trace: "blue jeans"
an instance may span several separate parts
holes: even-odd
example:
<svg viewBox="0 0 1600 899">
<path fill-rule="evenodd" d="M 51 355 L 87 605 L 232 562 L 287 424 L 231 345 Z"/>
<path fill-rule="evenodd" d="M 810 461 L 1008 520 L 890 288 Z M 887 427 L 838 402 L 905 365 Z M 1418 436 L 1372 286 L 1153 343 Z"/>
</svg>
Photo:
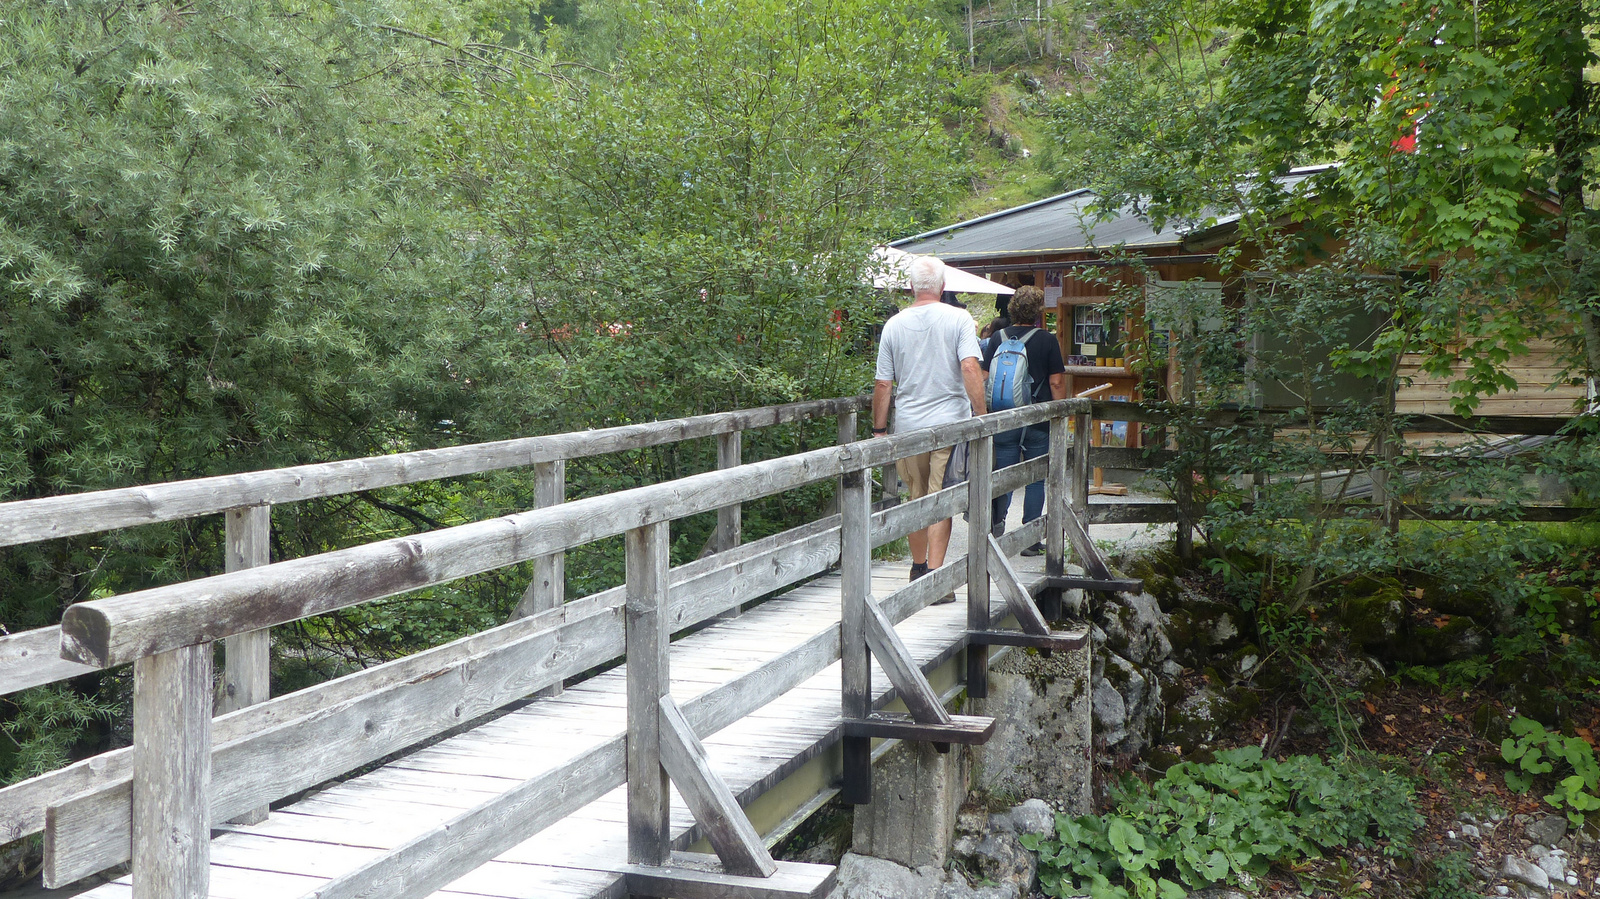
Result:
<svg viewBox="0 0 1600 899">
<path fill-rule="evenodd" d="M 1041 423 L 1022 428 L 995 434 L 993 447 L 994 468 L 998 469 L 1047 455 L 1049 447 L 1049 423 Z M 1040 480 L 1030 484 L 1025 488 L 1023 522 L 1030 522 L 1041 517 L 1044 505 L 1044 481 Z M 993 501 L 992 508 L 993 521 L 997 523 L 1005 522 L 1011 501 L 1011 494 L 1007 493 L 996 497 Z"/>
</svg>

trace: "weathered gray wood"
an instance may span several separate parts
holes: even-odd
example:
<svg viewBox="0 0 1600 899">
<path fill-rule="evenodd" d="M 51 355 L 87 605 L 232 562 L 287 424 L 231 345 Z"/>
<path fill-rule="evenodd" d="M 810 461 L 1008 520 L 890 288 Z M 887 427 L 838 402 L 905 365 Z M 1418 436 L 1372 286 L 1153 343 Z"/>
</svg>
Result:
<svg viewBox="0 0 1600 899">
<path fill-rule="evenodd" d="M 1066 545 L 1065 519 L 1072 507 L 1072 495 L 1073 485 L 1071 477 L 1075 459 L 1069 437 L 1068 422 L 1064 416 L 1050 420 L 1047 458 L 1050 462 L 1046 482 L 1046 507 L 1045 566 L 1047 575 L 1059 576 L 1065 572 Z M 1052 618 L 1062 615 L 1062 598 L 1058 591 L 1047 597 L 1045 604 Z"/>
<path fill-rule="evenodd" d="M 521 620 L 290 695 L 216 721 L 218 797 L 214 809 L 218 821 L 246 807 L 242 802 L 274 800 L 386 755 L 622 654 L 621 587 L 566 604 L 561 610 Z M 99 793 L 69 802 L 64 810 L 80 839 L 63 846 L 64 858 L 46 864 L 47 871 L 61 870 L 62 884 L 126 860 L 128 750 L 118 750 L 0 790 L 0 833 L 13 840 L 45 828 L 45 807 L 73 794 Z M 668 629 L 687 628 L 716 614 L 728 603 L 759 596 L 823 571 L 838 559 L 838 516 L 738 547 L 730 559 L 700 559 L 674 570 Z M 283 732 L 284 726 L 315 713 L 319 721 L 298 740 Z M 874 543 L 894 539 L 877 514 Z M 248 773 L 236 782 L 253 788 L 230 800 L 236 781 L 233 771 Z M 415 702 L 390 692 L 419 691 Z M 228 745 L 261 734 L 257 752 L 255 741 L 232 747 Z M 305 747 L 318 747 L 308 764 Z"/>
<path fill-rule="evenodd" d="M 669 555 L 669 523 L 661 522 L 628 531 L 625 544 L 627 580 L 627 755 L 628 861 L 635 864 L 664 865 L 670 852 L 670 812 L 667 771 L 662 767 L 659 701 L 669 693 L 669 637 L 663 612 L 667 600 Z"/>
<path fill-rule="evenodd" d="M 1122 523 L 1146 523 L 1179 521 L 1180 512 L 1177 504 L 1170 502 L 1119 502 L 1117 503 L 1097 503 L 1089 507 L 1089 522 L 1093 524 Z"/>
<path fill-rule="evenodd" d="M 297 501 L 562 460 L 632 450 L 832 414 L 848 409 L 866 408 L 871 398 L 855 397 L 773 406 L 637 425 L 428 450 L 48 498 L 0 503 L 0 547 L 217 513 L 230 508 Z"/>
<path fill-rule="evenodd" d="M 1048 626 L 1024 584 L 995 538 L 991 535 L 985 538 L 984 545 L 992 562 L 994 579 L 999 584 L 1008 608 L 1024 632 L 1035 634 L 1049 634 Z M 969 626 L 969 630 L 982 630 L 988 628 L 976 629 Z"/>
<path fill-rule="evenodd" d="M 56 682 L 96 671 L 99 667 L 61 658 L 60 652 L 61 640 L 59 625 L 0 636 L 0 696 L 24 689 Z M 0 817 L 0 839 L 4 839 L 3 817 Z"/>
<path fill-rule="evenodd" d="M 986 716 L 951 716 L 947 722 L 924 722 L 906 714 L 878 711 L 865 719 L 844 721 L 841 726 L 845 735 L 864 738 L 897 739 L 976 745 L 986 742 L 993 734 L 997 723 L 995 718 Z"/>
<path fill-rule="evenodd" d="M 625 875 L 628 893 L 632 896 L 667 897 L 674 899 L 820 899 L 832 890 L 836 880 L 836 869 L 832 867 L 785 861 L 778 862 L 774 876 L 760 879 L 734 876 L 714 869 L 699 855 L 675 852 L 669 867 L 630 866 L 613 869 Z"/>
<path fill-rule="evenodd" d="M 1170 463 L 1177 456 L 1173 452 L 1151 448 L 1127 447 L 1090 447 L 1089 452 L 1089 463 L 1091 467 L 1131 470 L 1145 470 L 1157 468 Z"/>
<path fill-rule="evenodd" d="M 541 509 L 170 586 L 81 603 L 69 609 L 63 619 L 63 657 L 90 664 L 116 664 L 178 646 L 218 639 L 240 632 L 288 622 L 509 565 L 649 524 L 709 511 L 726 504 L 766 496 L 839 475 L 1048 417 L 1048 413 L 1074 409 L 1081 400 L 1058 400 L 899 435 L 775 459 Z"/>
<path fill-rule="evenodd" d="M 966 558 L 967 608 L 967 626 L 969 630 L 983 630 L 989 628 L 989 558 L 986 552 L 970 550 L 981 547 L 983 541 L 989 539 L 992 519 L 992 499 L 993 437 L 982 437 L 968 443 L 969 462 L 967 507 L 969 551 Z M 969 695 L 976 699 L 986 698 L 988 693 L 988 653 L 985 646 L 968 647 L 966 678 Z"/>
<path fill-rule="evenodd" d="M 841 715 L 846 718 L 862 718 L 871 713 L 872 686 L 868 638 L 868 605 L 871 601 L 871 534 L 870 487 L 864 469 L 843 472 L 838 489 L 841 520 L 840 542 L 841 606 Z M 842 744 L 844 779 L 843 802 L 859 804 L 870 801 L 871 790 L 870 741 L 847 736 Z"/>
<path fill-rule="evenodd" d="M 1107 580 L 1069 576 L 1050 576 L 1045 579 L 1046 585 L 1064 589 L 1081 589 L 1100 592 L 1128 592 L 1137 593 L 1143 591 L 1143 582 L 1139 579 L 1114 578 Z"/>
<path fill-rule="evenodd" d="M 711 770 L 704 747 L 670 696 L 663 696 L 659 701 L 661 761 L 728 873 L 748 877 L 769 877 L 776 871 L 776 867 L 762 840 L 724 781 Z"/>
<path fill-rule="evenodd" d="M 923 723 L 949 723 L 950 716 L 896 631 L 893 624 L 875 600 L 869 595 L 864 598 L 865 619 L 864 624 L 866 641 L 913 717 Z"/>
<path fill-rule="evenodd" d="M 618 786 L 624 780 L 626 738 L 617 736 L 592 751 L 553 768 L 437 826 L 308 895 L 312 899 L 414 899 L 431 894 Z"/>
<path fill-rule="evenodd" d="M 1062 519 L 1069 540 L 1082 566 L 1090 576 L 1098 579 L 1105 580 L 1111 577 L 1110 571 L 1089 536 L 1084 522 L 1080 519 L 1076 510 L 1068 510 Z"/>
<path fill-rule="evenodd" d="M 387 678 L 363 678 L 373 691 L 343 698 L 335 691 L 324 691 L 331 704 L 321 708 L 296 708 L 302 715 L 265 715 L 275 704 L 293 705 L 298 693 L 217 720 L 218 743 L 213 758 L 212 820 L 220 820 L 304 789 L 470 721 L 565 676 L 576 674 L 621 654 L 624 645 L 621 609 L 613 607 L 592 611 L 584 617 L 552 622 L 506 646 L 497 646 L 421 676 L 397 662 Z M 129 859 L 130 790 L 123 753 L 102 756 L 121 773 L 64 802 L 53 798 L 46 832 L 44 873 L 47 885 L 61 886 Z M 241 718 L 252 714 L 273 724 L 250 734 L 236 735 Z"/>
<path fill-rule="evenodd" d="M 565 601 L 565 553 L 559 551 L 534 558 L 532 578 L 513 612 L 513 617 L 525 617 L 560 606 Z M 534 503 L 536 508 L 550 508 L 565 502 L 565 459 L 556 461 L 535 463 Z"/>
<path fill-rule="evenodd" d="M 260 629 L 226 638 L 224 645 L 224 672 L 219 684 L 214 713 L 221 715 L 270 699 L 270 629 Z M 270 564 L 271 506 L 254 506 L 229 510 L 225 515 L 225 566 L 228 572 Z M 236 824 L 253 824 L 265 819 L 270 809 L 265 804 L 246 811 L 233 819 Z"/>
<path fill-rule="evenodd" d="M 624 782 L 625 738 L 618 736 L 591 751 L 457 817 L 316 892 L 317 899 L 365 899 L 378 896 L 413 899 L 440 888 Z M 813 676 L 839 657 L 839 631 L 829 628 L 760 669 L 692 699 L 683 705 L 684 717 L 696 732 L 716 732 Z M 946 592 L 956 586 L 959 566 L 947 566 L 885 599 L 885 612 L 895 622 L 922 608 L 938 588 Z"/>
<path fill-rule="evenodd" d="M 715 549 L 719 552 L 727 552 L 742 542 L 742 504 L 735 503 L 718 509 L 718 522 L 715 537 Z M 717 466 L 719 470 L 732 469 L 742 464 L 742 432 L 734 431 L 717 436 Z"/>
<path fill-rule="evenodd" d="M 1046 457 L 1039 457 L 996 470 L 992 473 L 991 482 L 993 496 L 1015 492 L 1036 481 L 1047 479 L 1047 475 L 1050 459 Z"/>
<path fill-rule="evenodd" d="M 1071 485 L 1071 507 L 1082 517 L 1086 517 L 1088 506 L 1088 493 L 1091 468 L 1089 457 L 1091 450 L 1089 430 L 1092 426 L 1091 417 L 1085 414 L 1075 414 L 1073 417 Z"/>
<path fill-rule="evenodd" d="M 1080 631 L 1058 632 L 1053 631 L 1046 634 L 1032 634 L 1019 631 L 999 630 L 991 630 L 982 632 L 970 632 L 967 637 L 971 642 L 992 645 L 1020 646 L 1039 649 L 1047 654 L 1056 650 L 1069 651 L 1081 648 L 1087 638 L 1086 634 Z"/>
<path fill-rule="evenodd" d="M 210 813 L 208 799 L 211 782 L 212 647 L 204 645 L 177 649 L 141 659 L 135 664 L 132 808 L 132 866 L 134 899 L 203 899 L 209 895 Z"/>
</svg>

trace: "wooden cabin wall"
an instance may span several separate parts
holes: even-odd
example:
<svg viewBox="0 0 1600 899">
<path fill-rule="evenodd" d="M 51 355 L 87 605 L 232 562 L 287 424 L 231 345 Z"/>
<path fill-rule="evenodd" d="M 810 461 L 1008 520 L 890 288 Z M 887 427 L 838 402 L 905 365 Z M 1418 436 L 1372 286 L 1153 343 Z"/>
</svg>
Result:
<svg viewBox="0 0 1600 899">
<path fill-rule="evenodd" d="M 1558 378 L 1561 368 L 1555 343 L 1547 340 L 1529 341 L 1529 354 L 1512 358 L 1506 370 L 1518 383 L 1518 390 L 1482 397 L 1473 414 L 1481 415 L 1567 415 L 1581 410 L 1585 397 L 1584 387 L 1563 382 Z M 1421 357 L 1415 353 L 1403 357 L 1400 371 L 1402 384 L 1396 395 L 1396 412 L 1412 414 L 1453 414 L 1448 377 L 1443 378 L 1425 373 L 1420 368 Z"/>
</svg>

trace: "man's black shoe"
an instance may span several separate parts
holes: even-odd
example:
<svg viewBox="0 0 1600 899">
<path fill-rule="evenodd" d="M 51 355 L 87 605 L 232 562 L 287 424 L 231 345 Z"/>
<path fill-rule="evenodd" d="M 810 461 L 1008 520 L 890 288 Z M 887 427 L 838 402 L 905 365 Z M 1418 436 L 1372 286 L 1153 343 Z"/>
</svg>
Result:
<svg viewBox="0 0 1600 899">
<path fill-rule="evenodd" d="M 1043 542 L 1036 542 L 1036 543 L 1022 550 L 1020 555 L 1026 557 L 1036 557 L 1044 554 L 1045 548 Z"/>
<path fill-rule="evenodd" d="M 930 569 L 926 563 L 913 563 L 911 566 L 909 580 L 914 581 L 928 573 Z"/>
</svg>

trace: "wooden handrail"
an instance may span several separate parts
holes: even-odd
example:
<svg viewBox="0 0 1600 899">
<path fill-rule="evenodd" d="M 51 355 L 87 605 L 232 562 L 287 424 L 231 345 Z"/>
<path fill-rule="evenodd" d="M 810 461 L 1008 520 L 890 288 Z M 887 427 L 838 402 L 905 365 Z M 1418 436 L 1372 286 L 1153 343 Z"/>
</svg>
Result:
<svg viewBox="0 0 1600 899">
<path fill-rule="evenodd" d="M 78 604 L 67 609 L 62 622 L 62 657 L 103 667 L 325 613 L 525 561 L 650 524 L 710 511 L 728 504 L 756 499 L 971 439 L 1013 429 L 1086 408 L 1086 401 L 1069 399 L 1031 405 L 947 425 L 769 460 L 483 521 Z"/>
<path fill-rule="evenodd" d="M 1093 400 L 1093 418 L 1100 420 L 1125 421 L 1155 424 L 1166 424 L 1189 415 L 1198 414 L 1207 425 L 1218 426 L 1249 423 L 1257 419 L 1275 421 L 1277 427 L 1292 427 L 1295 420 L 1304 417 L 1304 410 L 1282 407 L 1199 410 L 1185 410 L 1175 405 Z M 1446 414 L 1426 414 L 1404 413 L 1395 416 L 1397 431 L 1426 432 L 1457 431 L 1503 435 L 1554 435 L 1581 415 L 1576 413 L 1569 416 L 1461 416 Z M 1331 412 L 1331 407 L 1315 407 L 1314 411 L 1321 413 Z"/>
<path fill-rule="evenodd" d="M 267 504 L 278 504 L 649 447 L 863 409 L 871 403 L 868 397 L 849 397 L 781 405 L 589 431 L 524 438 L 218 476 L 151 485 L 0 503 L 0 547 L 221 513 L 234 508 Z"/>
</svg>

